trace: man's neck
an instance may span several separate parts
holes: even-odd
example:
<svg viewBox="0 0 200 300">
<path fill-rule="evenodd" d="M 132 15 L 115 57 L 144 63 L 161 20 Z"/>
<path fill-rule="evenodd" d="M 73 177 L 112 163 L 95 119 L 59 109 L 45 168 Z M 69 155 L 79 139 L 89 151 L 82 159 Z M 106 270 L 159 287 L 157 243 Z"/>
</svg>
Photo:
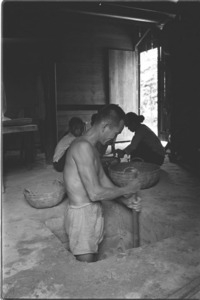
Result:
<svg viewBox="0 0 200 300">
<path fill-rule="evenodd" d="M 98 128 L 97 130 L 97 128 L 92 127 L 88 129 L 83 136 L 86 140 L 88 140 L 94 147 L 99 140 Z"/>
</svg>

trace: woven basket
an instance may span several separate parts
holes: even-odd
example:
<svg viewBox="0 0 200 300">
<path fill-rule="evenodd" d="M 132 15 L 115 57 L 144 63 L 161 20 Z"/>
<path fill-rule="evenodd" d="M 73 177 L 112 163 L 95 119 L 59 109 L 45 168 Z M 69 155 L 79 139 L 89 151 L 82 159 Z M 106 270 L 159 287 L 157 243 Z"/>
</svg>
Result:
<svg viewBox="0 0 200 300">
<path fill-rule="evenodd" d="M 58 205 L 63 199 L 65 195 L 65 189 L 63 183 L 57 180 L 52 181 L 54 182 L 48 182 L 48 184 L 38 185 L 35 187 L 35 191 L 31 191 L 30 189 L 24 189 L 24 196 L 27 201 L 32 207 L 39 208 L 49 208 Z"/>
<path fill-rule="evenodd" d="M 105 171 L 108 171 L 109 166 L 112 165 L 116 164 L 120 162 L 120 159 L 116 157 L 112 156 L 108 157 L 110 156 L 103 156 L 101 159 L 102 165 Z"/>
<path fill-rule="evenodd" d="M 124 186 L 131 182 L 132 180 L 133 182 L 136 177 L 139 179 L 141 185 L 141 189 L 145 189 L 150 187 L 156 184 L 158 181 L 160 177 L 160 168 L 158 165 L 150 163 L 142 162 L 124 162 L 115 165 L 111 165 L 109 168 L 109 173 L 110 177 L 115 184 L 119 186 Z"/>
</svg>

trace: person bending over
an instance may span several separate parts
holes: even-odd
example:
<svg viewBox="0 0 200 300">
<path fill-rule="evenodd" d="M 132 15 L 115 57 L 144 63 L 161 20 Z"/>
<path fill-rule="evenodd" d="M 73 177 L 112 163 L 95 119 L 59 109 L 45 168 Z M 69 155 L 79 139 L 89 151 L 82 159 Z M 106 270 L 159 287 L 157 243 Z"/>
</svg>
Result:
<svg viewBox="0 0 200 300">
<path fill-rule="evenodd" d="M 125 126 L 132 132 L 136 132 L 132 139 L 131 143 L 124 149 L 116 149 L 116 152 L 121 159 L 125 154 L 130 155 L 132 160 L 136 157 L 142 158 L 145 162 L 154 163 L 159 165 L 163 165 L 165 154 L 165 150 L 156 134 L 147 126 L 143 124 L 141 124 L 145 119 L 143 115 L 138 115 L 132 112 L 126 113 L 125 122 Z"/>
<path fill-rule="evenodd" d="M 80 118 L 76 117 L 72 117 L 69 122 L 69 131 L 65 133 L 61 140 L 58 143 L 55 149 L 54 155 L 53 158 L 53 165 L 55 169 L 59 172 L 63 172 L 65 163 L 66 154 L 69 147 L 72 142 L 76 137 L 80 137 L 83 133 L 85 128 L 85 124 Z"/>
<path fill-rule="evenodd" d="M 132 183 L 124 187 L 118 187 L 114 185 L 106 175 L 101 164 L 100 157 L 96 148 L 96 143 L 100 142 L 104 145 L 109 143 L 124 129 L 124 120 L 125 114 L 119 106 L 111 104 L 102 109 L 98 114 L 92 127 L 80 137 L 73 141 L 67 153 L 63 175 L 67 194 L 69 198 L 69 203 L 65 215 L 65 229 L 69 239 L 69 246 L 71 251 L 78 261 L 82 261 L 91 262 L 95 261 L 99 243 L 103 240 L 104 220 L 102 213 L 102 208 L 101 201 L 115 200 L 119 201 L 119 197 L 122 197 L 121 202 L 130 208 L 140 209 L 141 199 L 137 202 L 135 195 L 140 188 L 138 178 Z"/>
</svg>

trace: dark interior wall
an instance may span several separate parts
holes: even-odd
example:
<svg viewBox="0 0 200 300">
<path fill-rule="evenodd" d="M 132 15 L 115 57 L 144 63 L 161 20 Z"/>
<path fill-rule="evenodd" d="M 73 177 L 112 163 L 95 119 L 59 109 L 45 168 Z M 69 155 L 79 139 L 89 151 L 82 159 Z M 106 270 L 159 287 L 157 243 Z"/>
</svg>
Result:
<svg viewBox="0 0 200 300">
<path fill-rule="evenodd" d="M 199 19 L 200 7 L 198 3 L 190 4 L 186 3 L 179 6 L 179 14 L 175 20 L 167 25 L 166 24 L 165 32 L 168 42 L 167 50 L 168 54 L 167 58 L 167 62 L 171 77 L 170 83 L 171 89 L 170 109 L 171 115 L 171 131 L 172 149 L 175 160 L 188 163 L 194 168 L 200 170 L 200 136 L 199 132 L 200 124 L 200 78 L 199 74 L 200 66 L 200 23 Z"/>
<path fill-rule="evenodd" d="M 61 33 L 58 25 L 58 37 L 52 36 L 51 39 L 17 38 L 4 39 L 3 58 L 4 82 L 8 107 L 12 114 L 18 108 L 29 108 L 33 114 L 35 102 L 37 102 L 36 85 L 37 76 L 42 72 L 42 68 L 45 68 L 44 61 L 56 64 L 57 104 L 82 104 L 95 105 L 107 103 L 109 99 L 108 90 L 108 49 L 115 49 L 134 50 L 134 42 L 137 38 L 136 27 L 116 21 L 111 21 L 106 19 L 82 18 L 78 16 L 74 19 L 68 18 Z"/>
<path fill-rule="evenodd" d="M 28 40 L 22 39 L 23 40 L 12 38 L 14 39 L 4 39 L 3 44 L 3 81 L 5 90 L 7 106 L 7 111 L 6 115 L 12 118 L 18 117 L 20 113 L 23 114 L 27 117 L 35 117 L 35 108 L 37 99 L 36 88 L 36 82 L 39 71 L 39 62 L 40 52 L 41 46 L 35 41 Z"/>
<path fill-rule="evenodd" d="M 44 4 L 36 4 L 24 2 L 7 2 L 3 8 L 3 81 L 5 89 L 7 102 L 7 116 L 13 118 L 21 116 L 34 118 L 35 122 L 40 125 L 40 139 L 49 154 L 49 161 L 57 141 L 56 124 L 58 125 L 57 131 L 59 137 L 67 128 L 67 123 L 75 110 L 80 110 L 80 105 L 103 105 L 109 101 L 108 76 L 108 49 L 116 49 L 133 50 L 138 37 L 137 32 L 137 27 L 131 23 L 113 19 L 95 17 L 69 13 L 58 9 L 59 5 L 52 9 L 50 3 Z M 42 88 L 43 98 L 41 94 L 41 88 L 38 92 L 38 77 L 42 77 Z M 90 106 L 87 117 L 84 113 L 86 120 L 90 119 L 91 114 L 96 109 Z M 41 97 L 45 107 L 44 111 L 41 111 Z M 69 105 L 75 106 L 69 109 Z M 84 115 L 80 112 L 80 116 Z"/>
<path fill-rule="evenodd" d="M 7 105 L 5 116 L 12 118 L 25 117 L 29 117 L 33 119 L 33 123 L 37 124 L 40 130 L 35 135 L 36 141 L 41 150 L 46 153 L 47 160 L 50 161 L 56 142 L 56 117 L 55 94 L 55 76 L 54 63 L 50 53 L 47 51 L 50 47 L 52 50 L 52 42 L 49 38 L 45 41 L 37 38 L 15 38 L 10 37 L 3 40 L 3 84 L 6 97 L 6 107 Z M 18 135 L 11 135 L 10 143 L 6 143 L 6 147 L 12 149 L 19 149 L 20 145 L 20 141 Z"/>
<path fill-rule="evenodd" d="M 96 17 L 85 17 L 76 16 L 76 18 L 68 20 L 63 39 L 59 41 L 58 51 L 59 55 L 57 63 L 57 104 L 103 104 L 107 103 L 109 99 L 108 90 L 108 49 L 118 49 L 133 50 L 134 44 L 134 38 L 136 38 L 136 30 L 134 26 L 124 24 L 120 22 Z"/>
<path fill-rule="evenodd" d="M 57 40 L 58 46 L 56 61 L 56 82 L 57 96 L 58 138 L 62 135 L 67 128 L 67 124 L 71 116 L 74 116 L 74 110 L 80 110 L 80 105 L 85 105 L 85 110 L 88 107 L 88 113 L 83 120 L 89 123 L 92 112 L 88 106 L 93 106 L 103 105 L 109 102 L 109 86 L 108 53 L 109 49 L 115 49 L 134 50 L 134 43 L 137 38 L 137 27 L 123 22 L 103 18 L 85 17 L 79 15 L 72 19 L 68 19 L 64 34 L 64 38 Z M 75 106 L 71 108 L 67 105 Z M 79 116 L 82 117 L 81 111 Z"/>
</svg>

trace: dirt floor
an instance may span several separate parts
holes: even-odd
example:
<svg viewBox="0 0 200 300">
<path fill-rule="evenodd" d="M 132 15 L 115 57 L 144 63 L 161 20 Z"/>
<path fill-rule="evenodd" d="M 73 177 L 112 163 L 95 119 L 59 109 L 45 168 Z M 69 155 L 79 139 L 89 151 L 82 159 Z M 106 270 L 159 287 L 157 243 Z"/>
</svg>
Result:
<svg viewBox="0 0 200 300">
<path fill-rule="evenodd" d="M 200 179 L 175 164 L 169 162 L 167 158 L 161 170 L 159 182 L 153 187 L 140 192 L 144 204 L 140 216 L 140 233 L 141 247 L 128 250 L 110 255 L 105 259 L 89 264 L 76 261 L 73 256 L 68 250 L 68 241 L 62 226 L 67 201 L 67 197 L 56 207 L 45 209 L 35 209 L 28 204 L 23 195 L 24 188 L 30 187 L 48 180 L 62 179 L 62 175 L 53 170 L 52 166 L 46 165 L 42 155 L 38 155 L 36 162 L 32 168 L 24 168 L 10 159 L 12 166 L 7 166 L 4 171 L 4 180 L 5 192 L 2 198 L 2 232 L 3 298 L 51 298 L 55 299 L 80 298 L 129 298 L 133 299 L 146 298 L 173 298 L 174 293 L 180 289 L 179 298 L 184 299 L 183 295 L 199 300 L 200 263 Z"/>
</svg>

